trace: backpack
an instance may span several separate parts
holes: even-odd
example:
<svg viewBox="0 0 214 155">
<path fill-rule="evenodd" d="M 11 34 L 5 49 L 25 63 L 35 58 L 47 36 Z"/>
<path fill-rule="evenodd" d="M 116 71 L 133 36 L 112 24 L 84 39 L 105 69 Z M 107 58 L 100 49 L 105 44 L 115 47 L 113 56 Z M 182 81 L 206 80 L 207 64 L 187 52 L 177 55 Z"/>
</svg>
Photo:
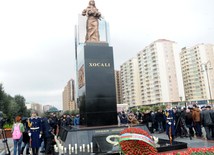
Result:
<svg viewBox="0 0 214 155">
<path fill-rule="evenodd" d="M 20 124 L 20 122 L 17 126 L 17 124 L 13 124 L 16 126 L 14 126 L 14 130 L 12 136 L 14 140 L 20 139 L 22 135 L 22 133 L 20 131 L 20 126 L 19 128 Z"/>
</svg>

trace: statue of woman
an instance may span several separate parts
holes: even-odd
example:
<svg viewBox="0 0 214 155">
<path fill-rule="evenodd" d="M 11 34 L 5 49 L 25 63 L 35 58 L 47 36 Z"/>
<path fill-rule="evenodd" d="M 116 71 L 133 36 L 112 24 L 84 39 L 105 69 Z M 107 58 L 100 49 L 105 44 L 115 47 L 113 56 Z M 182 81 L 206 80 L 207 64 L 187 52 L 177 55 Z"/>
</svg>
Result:
<svg viewBox="0 0 214 155">
<path fill-rule="evenodd" d="M 90 0 L 89 5 L 86 9 L 83 10 L 82 15 L 84 16 L 86 15 L 88 17 L 87 22 L 87 27 L 86 25 L 87 32 L 85 40 L 85 42 L 99 42 L 99 25 L 98 18 L 100 21 L 102 17 L 101 14 L 96 7 L 95 4 L 94 0 Z"/>
</svg>

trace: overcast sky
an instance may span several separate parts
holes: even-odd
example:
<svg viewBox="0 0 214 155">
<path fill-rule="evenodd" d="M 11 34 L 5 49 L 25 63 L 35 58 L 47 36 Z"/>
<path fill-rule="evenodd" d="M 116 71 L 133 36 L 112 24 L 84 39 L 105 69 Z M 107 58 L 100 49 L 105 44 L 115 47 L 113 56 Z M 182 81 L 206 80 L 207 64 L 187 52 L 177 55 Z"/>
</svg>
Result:
<svg viewBox="0 0 214 155">
<path fill-rule="evenodd" d="M 89 0 L 8 0 L 0 0 L 0 83 L 3 83 L 6 93 L 13 96 L 17 94 L 23 95 L 27 102 L 36 102 L 45 105 L 47 104 L 56 106 L 57 108 L 62 109 L 62 92 L 69 79 L 75 78 L 74 65 L 74 27 L 77 22 L 78 14 L 82 12 L 88 5 Z M 186 46 L 193 46 L 199 43 L 209 43 L 214 44 L 214 0 L 116 0 L 95 0 L 97 7 L 110 25 L 110 31 L 111 43 L 114 49 L 114 53 L 115 69 L 119 69 L 121 64 L 128 60 L 129 58 L 136 57 L 137 53 L 154 41 L 160 39 L 166 39 L 176 41 L 179 46 L 179 50 Z"/>
</svg>

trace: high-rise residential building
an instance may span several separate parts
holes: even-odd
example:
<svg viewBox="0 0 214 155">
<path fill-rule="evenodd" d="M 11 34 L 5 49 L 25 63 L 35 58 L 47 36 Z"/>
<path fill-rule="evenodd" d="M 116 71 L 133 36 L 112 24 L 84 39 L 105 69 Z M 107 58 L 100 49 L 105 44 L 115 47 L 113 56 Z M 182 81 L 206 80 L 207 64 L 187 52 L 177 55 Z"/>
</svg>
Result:
<svg viewBox="0 0 214 155">
<path fill-rule="evenodd" d="M 75 27 L 75 50 L 76 68 L 76 75 L 74 76 L 78 79 L 78 74 L 77 63 L 77 57 L 79 52 L 83 47 L 85 43 L 86 29 L 87 17 L 80 14 L 78 14 L 78 21 L 76 26 Z M 110 36 L 109 23 L 105 21 L 104 16 L 103 19 L 99 20 L 99 31 L 100 41 L 103 41 L 110 44 Z M 77 90 L 76 89 L 76 94 L 75 98 L 77 99 L 77 107 L 78 105 L 78 97 L 79 95 Z M 77 86 L 74 88 L 78 89 L 78 81 L 79 80 L 76 80 L 75 86 Z"/>
<path fill-rule="evenodd" d="M 132 58 L 127 61 L 120 66 L 121 72 L 121 76 L 122 90 L 123 100 L 123 104 L 127 104 L 130 106 L 128 107 L 140 106 L 141 102 L 140 101 L 140 95 L 139 80 L 138 63 L 138 62 L 137 58 Z"/>
<path fill-rule="evenodd" d="M 171 41 L 163 39 L 158 39 L 160 40 L 155 41 L 146 47 L 141 51 L 137 54 L 138 60 L 139 73 L 140 81 L 140 88 L 141 100 L 142 104 L 152 104 L 168 102 L 176 102 L 180 101 L 180 96 L 184 97 L 183 81 L 181 71 L 179 56 L 178 46 L 176 42 Z"/>
<path fill-rule="evenodd" d="M 48 110 L 54 106 L 51 105 L 44 105 L 43 108 L 43 112 L 45 112 L 50 111 Z"/>
<path fill-rule="evenodd" d="M 192 47 L 184 47 L 181 52 L 180 54 L 180 58 L 182 70 L 184 84 L 185 92 L 186 97 L 189 102 L 190 103 L 207 104 L 207 100 L 211 100 L 209 88 L 211 91 L 211 95 L 213 99 L 214 89 L 214 70 L 209 70 L 214 67 L 214 45 L 210 44 L 199 44 Z M 202 72 L 202 69 L 205 70 L 205 66 L 201 64 L 207 63 L 209 61 L 211 62 L 207 64 L 207 72 Z M 209 86 L 208 81 L 210 84 L 210 89 Z M 207 77 L 208 74 L 208 79 Z"/>
<path fill-rule="evenodd" d="M 74 79 L 70 79 L 64 89 L 63 94 L 63 111 L 70 110 L 70 111 L 76 109 L 75 98 L 75 83 Z"/>
<path fill-rule="evenodd" d="M 115 71 L 115 80 L 116 94 L 116 98 L 117 104 L 122 104 L 123 103 L 122 100 L 122 94 L 121 79 L 121 75 L 120 71 L 116 70 Z"/>
</svg>

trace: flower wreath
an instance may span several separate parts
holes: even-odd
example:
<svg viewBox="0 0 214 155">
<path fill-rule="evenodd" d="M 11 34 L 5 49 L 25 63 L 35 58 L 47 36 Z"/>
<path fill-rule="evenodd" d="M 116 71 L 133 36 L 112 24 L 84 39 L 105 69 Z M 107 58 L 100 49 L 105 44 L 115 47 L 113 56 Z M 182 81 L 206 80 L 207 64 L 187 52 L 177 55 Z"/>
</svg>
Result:
<svg viewBox="0 0 214 155">
<path fill-rule="evenodd" d="M 121 152 L 125 155 L 156 155 L 157 153 L 157 151 L 154 143 L 152 140 L 151 136 L 145 131 L 141 129 L 137 128 L 130 127 L 122 131 L 120 135 L 119 141 L 119 145 L 121 149 Z"/>
</svg>

